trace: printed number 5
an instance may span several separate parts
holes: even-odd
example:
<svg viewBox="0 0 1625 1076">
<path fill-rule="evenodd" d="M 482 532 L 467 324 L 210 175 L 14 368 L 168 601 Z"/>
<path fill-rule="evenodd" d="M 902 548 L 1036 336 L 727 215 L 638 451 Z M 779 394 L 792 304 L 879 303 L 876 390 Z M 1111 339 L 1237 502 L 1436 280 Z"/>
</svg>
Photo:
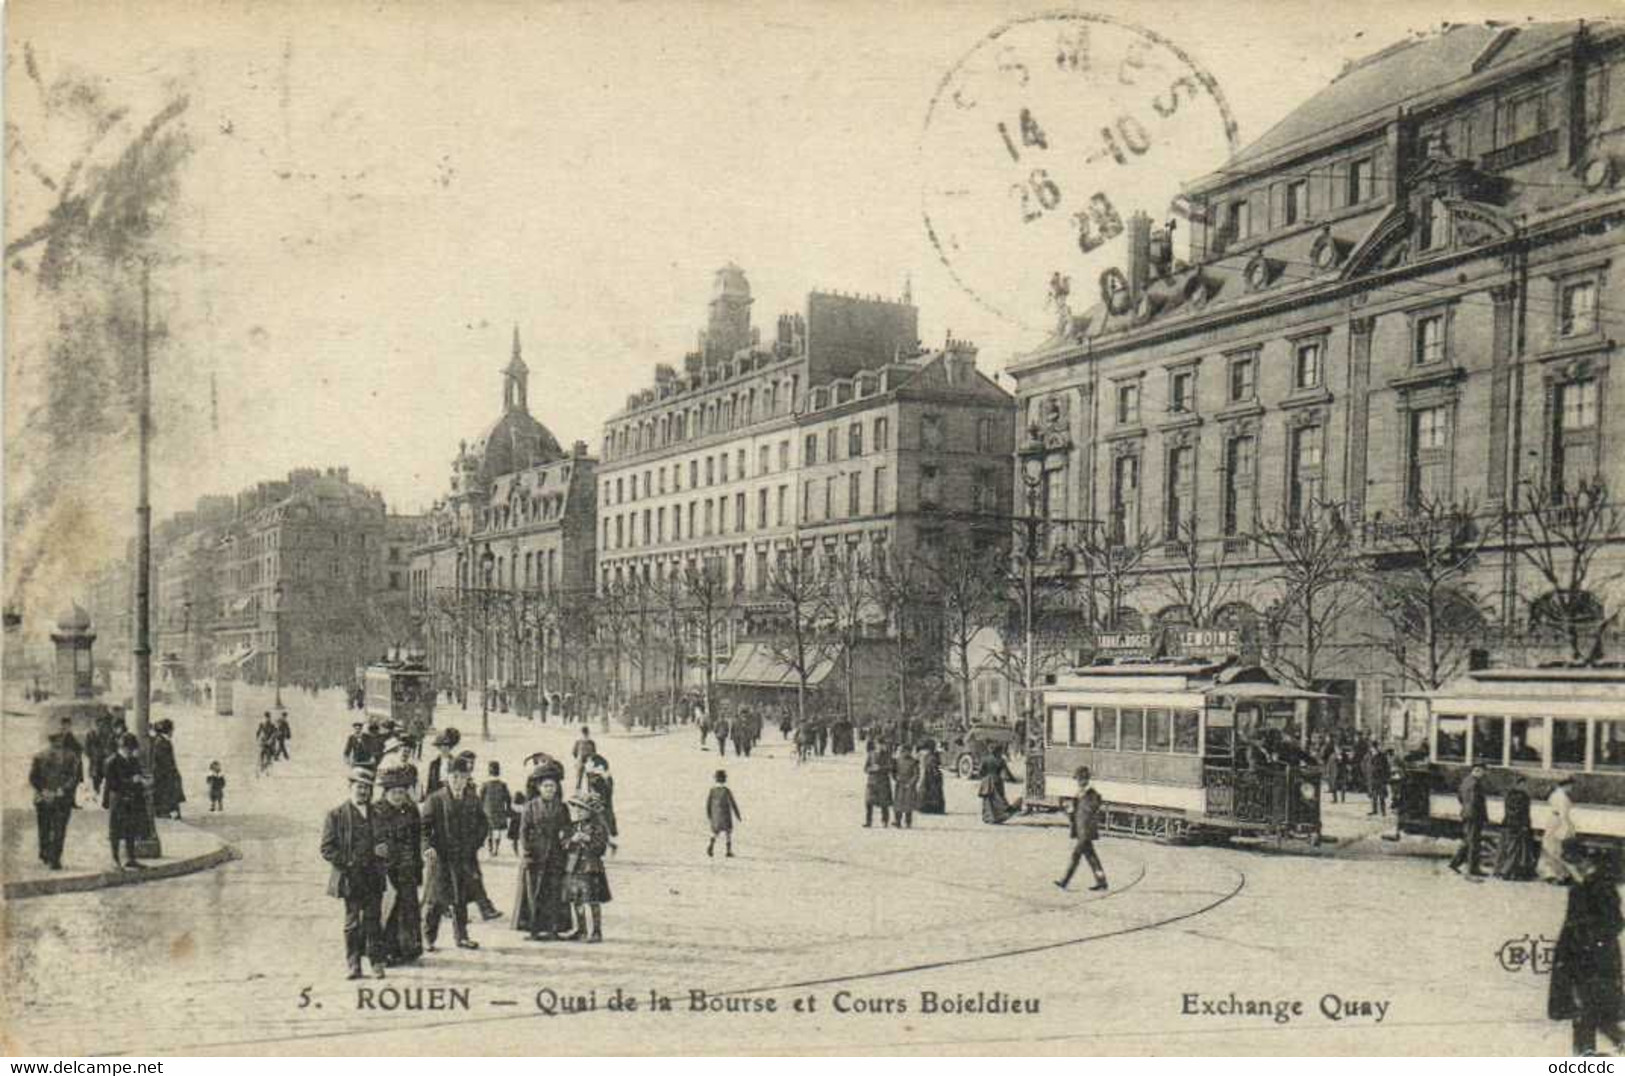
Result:
<svg viewBox="0 0 1625 1076">
<path fill-rule="evenodd" d="M 312 1002 L 311 995 L 312 986 L 305 986 L 300 990 L 299 1007 L 301 1009 L 309 1007 Z"/>
</svg>

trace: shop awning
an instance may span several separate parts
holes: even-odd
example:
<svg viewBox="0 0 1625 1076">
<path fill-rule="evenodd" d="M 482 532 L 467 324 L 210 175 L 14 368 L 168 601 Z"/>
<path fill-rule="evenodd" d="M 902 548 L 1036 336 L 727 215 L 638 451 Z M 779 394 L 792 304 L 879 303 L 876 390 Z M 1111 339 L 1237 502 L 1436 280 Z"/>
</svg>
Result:
<svg viewBox="0 0 1625 1076">
<path fill-rule="evenodd" d="M 774 654 L 765 644 L 747 643 L 738 646 L 723 669 L 713 680 L 718 684 L 729 686 L 785 688 L 795 688 L 800 680 L 797 673 Z M 828 677 L 835 664 L 832 658 L 824 658 L 814 666 L 808 678 L 808 687 L 816 687 Z"/>
</svg>

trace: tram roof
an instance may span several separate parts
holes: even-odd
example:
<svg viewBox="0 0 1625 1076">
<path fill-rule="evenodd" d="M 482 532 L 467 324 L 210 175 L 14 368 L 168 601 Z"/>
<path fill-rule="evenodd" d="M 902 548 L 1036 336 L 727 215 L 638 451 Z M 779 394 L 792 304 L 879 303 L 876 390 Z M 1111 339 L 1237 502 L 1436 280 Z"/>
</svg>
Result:
<svg viewBox="0 0 1625 1076">
<path fill-rule="evenodd" d="M 1625 668 L 1568 667 L 1514 669 L 1500 668 L 1473 671 L 1447 683 L 1436 690 L 1407 693 L 1404 697 L 1445 700 L 1479 699 L 1547 701 L 1577 698 L 1583 696 L 1613 700 L 1625 695 Z"/>
</svg>

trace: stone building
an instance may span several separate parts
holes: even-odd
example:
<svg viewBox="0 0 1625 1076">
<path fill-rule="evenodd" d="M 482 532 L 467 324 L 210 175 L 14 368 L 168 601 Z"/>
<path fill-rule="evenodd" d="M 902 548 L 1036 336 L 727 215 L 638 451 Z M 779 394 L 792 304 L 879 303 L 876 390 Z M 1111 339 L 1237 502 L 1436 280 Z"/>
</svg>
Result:
<svg viewBox="0 0 1625 1076">
<path fill-rule="evenodd" d="M 1218 621 L 1255 624 L 1280 597 L 1279 564 L 1255 538 L 1260 532 L 1301 533 L 1307 515 L 1325 510 L 1352 532 L 1362 571 L 1390 589 L 1417 563 L 1402 539 L 1420 515 L 1442 504 L 1469 515 L 1472 535 L 1494 531 L 1456 590 L 1479 623 L 1472 642 L 1476 660 L 1528 660 L 1555 600 L 1520 538 L 1537 509 L 1566 505 L 1591 481 L 1625 491 L 1625 458 L 1612 439 L 1625 433 L 1610 371 L 1625 308 L 1621 223 L 1625 223 L 1625 36 L 1617 25 L 1572 23 L 1464 25 L 1399 43 L 1353 66 L 1216 172 L 1186 188 L 1195 212 L 1186 260 L 1175 257 L 1171 237 L 1139 217 L 1127 229 L 1128 265 L 1102 276 L 1099 301 L 1079 315 L 1059 287 L 1057 329 L 1047 344 L 1013 364 L 1024 429 L 1018 453 L 1044 467 L 1046 510 L 1058 520 L 1056 547 L 1079 546 L 1085 525 L 1123 546 L 1143 532 L 1159 536 L 1114 627 L 1188 622 L 1169 585 L 1188 537 L 1227 555 L 1238 586 Z M 1366 721 L 1381 713 L 1383 696 L 1410 680 L 1379 640 L 1386 628 L 1367 603 L 1337 623 L 1336 659 L 1317 676 Z M 1617 610 L 1622 594 L 1597 592 L 1596 609 Z"/>
<path fill-rule="evenodd" d="M 658 589 L 698 567 L 710 566 L 721 580 L 731 609 L 711 652 L 720 670 L 740 638 L 751 633 L 750 608 L 764 604 L 770 575 L 782 557 L 833 558 L 908 556 L 963 518 L 965 508 L 1007 518 L 1011 509 L 1008 460 L 1013 449 L 1013 403 L 1009 395 L 976 369 L 974 346 L 951 338 L 941 350 L 924 350 L 918 344 L 918 313 L 912 303 L 823 292 L 809 294 L 804 313 L 780 315 L 773 340 L 764 344 L 749 321 L 750 291 L 744 272 L 730 263 L 716 273 L 708 327 L 678 373 L 671 365 L 656 366 L 654 385 L 628 398 L 625 408 L 604 423 L 604 460 L 598 471 L 598 586 L 605 594 L 635 579 Z M 671 662 L 640 663 L 639 685 L 653 690 L 671 684 Z M 698 641 L 691 639 L 686 682 L 698 683 L 704 658 Z"/>
<path fill-rule="evenodd" d="M 510 361 L 502 372 L 503 406 L 494 423 L 474 443 L 462 442 L 453 463 L 449 492 L 424 517 L 406 552 L 414 618 L 422 625 L 432 664 L 443 686 L 461 689 L 484 682 L 495 691 L 573 692 L 590 680 L 589 646 L 575 626 L 594 587 L 595 461 L 579 441 L 567 453 L 528 409 L 528 373 L 516 329 Z"/>
</svg>

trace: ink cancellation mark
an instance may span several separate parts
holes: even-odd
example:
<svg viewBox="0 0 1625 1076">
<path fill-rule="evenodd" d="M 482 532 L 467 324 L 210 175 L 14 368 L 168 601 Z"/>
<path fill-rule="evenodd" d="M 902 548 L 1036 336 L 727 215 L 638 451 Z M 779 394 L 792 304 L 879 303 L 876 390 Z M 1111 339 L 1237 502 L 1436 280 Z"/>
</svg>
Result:
<svg viewBox="0 0 1625 1076">
<path fill-rule="evenodd" d="M 1180 47 L 1153 30 L 1096 13 L 1063 10 L 1006 22 L 979 42 L 944 75 L 927 111 L 919 154 L 924 222 L 930 240 L 950 274 L 981 306 L 1027 329 L 1042 326 L 1043 285 L 1054 273 L 1097 275 L 1114 263 L 1125 222 L 1135 211 L 1190 220 L 1195 211 L 1180 193 L 1180 183 L 1220 166 L 1239 146 L 1237 126 L 1217 80 Z"/>
</svg>

